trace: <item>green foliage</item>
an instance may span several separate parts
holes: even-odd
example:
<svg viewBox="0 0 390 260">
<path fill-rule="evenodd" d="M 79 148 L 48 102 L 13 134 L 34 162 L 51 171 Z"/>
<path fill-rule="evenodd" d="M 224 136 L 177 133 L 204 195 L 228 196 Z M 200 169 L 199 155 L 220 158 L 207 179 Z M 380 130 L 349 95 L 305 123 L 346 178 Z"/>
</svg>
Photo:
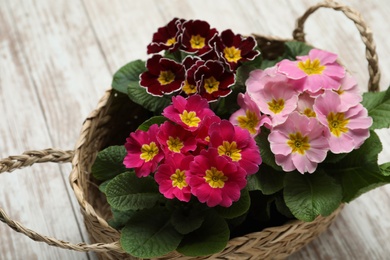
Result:
<svg viewBox="0 0 390 260">
<path fill-rule="evenodd" d="M 373 118 L 373 124 L 370 129 L 374 129 L 389 128 L 390 126 L 390 118 L 389 114 L 390 108 L 390 87 L 385 91 L 375 93 L 371 92 L 364 93 L 363 97 L 363 101 L 362 103 L 367 110 L 369 115 Z"/>
<path fill-rule="evenodd" d="M 144 108 L 156 113 L 156 114 L 160 114 L 163 110 L 166 107 L 170 104 L 171 100 L 170 98 L 166 96 L 161 97 L 150 95 L 152 94 L 147 93 L 146 89 L 140 86 L 138 82 L 131 82 L 128 86 L 128 92 L 129 97 L 133 102 L 138 104 L 144 107 Z"/>
<path fill-rule="evenodd" d="M 263 194 L 268 195 L 273 194 L 283 189 L 284 185 L 284 180 L 285 172 L 277 171 L 273 168 L 265 164 L 261 164 L 259 170 L 256 174 L 248 176 L 248 186 L 249 190 L 260 190 Z"/>
<path fill-rule="evenodd" d="M 319 215 L 326 216 L 330 215 L 335 210 L 339 207 L 342 197 L 342 188 L 333 178 L 329 176 L 323 171 L 319 170 L 312 174 L 301 174 L 296 171 L 286 174 L 285 180 L 284 197 L 286 204 L 296 218 L 307 222 L 312 221 Z"/>
<path fill-rule="evenodd" d="M 114 228 L 119 230 L 123 228 L 128 222 L 131 218 L 131 217 L 137 212 L 132 210 L 124 211 L 120 211 L 112 208 L 113 218 L 108 221 L 109 225 Z"/>
<path fill-rule="evenodd" d="M 299 56 L 303 56 L 308 54 L 309 52 L 313 47 L 310 46 L 303 42 L 297 41 L 287 41 L 289 42 L 285 42 L 285 58 L 292 60 L 296 60 L 296 57 Z"/>
<path fill-rule="evenodd" d="M 386 162 L 388 163 L 385 163 L 379 166 L 380 170 L 381 171 L 382 175 L 386 176 L 390 176 L 390 162 Z"/>
<path fill-rule="evenodd" d="M 161 256 L 175 250 L 181 241 L 183 235 L 176 231 L 176 229 L 171 224 L 169 211 L 159 208 L 151 208 L 153 209 L 148 209 L 137 212 L 131 217 L 131 219 L 122 230 L 122 234 L 120 240 L 121 245 L 124 250 L 134 256 L 142 258 L 149 258 Z"/>
<path fill-rule="evenodd" d="M 244 86 L 245 85 L 245 81 L 248 79 L 249 75 L 250 72 L 255 69 L 260 69 L 262 61 L 262 56 L 260 55 L 259 54 L 256 58 L 251 61 L 249 61 L 242 63 L 242 65 L 238 67 L 236 74 L 236 85 Z"/>
<path fill-rule="evenodd" d="M 145 64 L 145 62 L 141 60 L 136 60 L 127 64 L 121 68 L 115 73 L 113 77 L 112 88 L 122 93 L 127 94 L 128 94 L 128 88 L 131 83 L 135 83 L 138 84 L 139 80 L 139 76 L 142 72 L 146 71 Z"/>
<path fill-rule="evenodd" d="M 147 131 L 151 125 L 156 124 L 160 125 L 166 121 L 168 119 L 162 116 L 154 116 L 156 117 L 151 117 L 151 118 L 147 120 L 138 127 L 137 130 Z"/>
<path fill-rule="evenodd" d="M 232 219 L 241 216 L 247 212 L 250 206 L 250 198 L 249 194 L 248 189 L 243 189 L 241 192 L 241 196 L 239 200 L 238 201 L 233 203 L 231 207 L 226 207 L 218 206 L 215 208 L 219 215 L 226 219 Z"/>
<path fill-rule="evenodd" d="M 277 165 L 275 161 L 275 157 L 270 148 L 270 144 L 268 140 L 269 130 L 263 129 L 262 130 L 262 131 L 255 139 L 258 146 L 260 150 L 260 152 L 263 162 L 277 171 L 283 171 L 281 167 Z"/>
<path fill-rule="evenodd" d="M 185 236 L 177 249 L 178 252 L 183 254 L 187 256 L 191 256 L 195 257 L 208 255 L 222 251 L 226 246 L 229 239 L 230 234 L 228 226 L 225 220 L 214 211 L 211 209 L 205 217 L 205 219 L 200 228 L 190 233 Z"/>
<path fill-rule="evenodd" d="M 326 170 L 338 179 L 343 189 L 343 201 L 349 202 L 364 193 L 372 189 L 380 186 L 384 184 L 390 183 L 390 176 L 386 176 L 377 164 L 378 156 L 382 149 L 382 146 L 379 138 L 374 131 L 370 131 L 370 136 L 360 148 L 351 152 L 332 168 Z"/>
<path fill-rule="evenodd" d="M 187 234 L 191 232 L 192 232 L 200 227 L 204 221 L 204 208 L 203 210 L 198 207 L 194 206 L 196 207 L 189 207 L 191 208 L 183 207 L 179 207 L 174 210 L 171 217 L 171 222 L 174 227 L 179 233 L 183 234 Z"/>
<path fill-rule="evenodd" d="M 111 146 L 99 152 L 95 161 L 92 167 L 92 175 L 97 179 L 102 181 L 109 180 L 113 178 L 119 174 L 129 170 L 125 168 L 123 162 L 124 158 L 127 152 L 124 146 Z"/>
<path fill-rule="evenodd" d="M 132 172 L 124 172 L 116 177 L 108 184 L 106 188 L 106 192 L 107 200 L 111 207 L 120 211 L 134 210 L 138 210 L 147 208 L 151 208 L 156 205 L 156 203 L 163 200 L 163 196 L 159 193 L 157 185 L 155 181 L 152 177 L 145 177 L 139 178 Z"/>
</svg>

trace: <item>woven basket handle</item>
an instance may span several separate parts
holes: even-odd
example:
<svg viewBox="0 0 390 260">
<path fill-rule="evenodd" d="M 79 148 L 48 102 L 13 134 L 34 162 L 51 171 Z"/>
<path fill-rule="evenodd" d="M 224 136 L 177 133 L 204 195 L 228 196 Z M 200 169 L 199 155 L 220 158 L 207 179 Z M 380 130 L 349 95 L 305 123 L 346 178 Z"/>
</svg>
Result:
<svg viewBox="0 0 390 260">
<path fill-rule="evenodd" d="M 348 18 L 354 22 L 361 36 L 361 38 L 366 47 L 366 58 L 368 62 L 368 70 L 369 74 L 368 91 L 374 92 L 379 90 L 380 73 L 378 63 L 378 57 L 376 51 L 376 46 L 373 39 L 372 32 L 363 19 L 360 13 L 350 7 L 343 5 L 333 1 L 324 1 L 326 2 L 319 3 L 311 7 L 299 18 L 297 20 L 296 28 L 293 32 L 293 39 L 304 42 L 305 41 L 304 24 L 307 18 L 313 13 L 317 10 L 323 7 L 333 9 L 337 11 L 342 11 Z"/>
<path fill-rule="evenodd" d="M 27 228 L 20 223 L 11 219 L 0 206 L 0 220 L 16 231 L 25 235 L 35 241 L 45 243 L 52 246 L 78 251 L 88 251 L 105 252 L 113 250 L 118 250 L 121 246 L 116 242 L 109 244 L 98 243 L 96 244 L 87 244 L 83 243 L 73 244 L 72 243 L 45 236 Z M 59 163 L 70 162 L 73 157 L 73 151 L 67 151 L 52 149 L 46 149 L 39 151 L 25 151 L 22 155 L 14 156 L 10 156 L 7 158 L 0 160 L 0 174 L 6 172 L 11 172 L 11 171 L 33 165 L 35 163 L 41 163 L 52 162 Z"/>
</svg>

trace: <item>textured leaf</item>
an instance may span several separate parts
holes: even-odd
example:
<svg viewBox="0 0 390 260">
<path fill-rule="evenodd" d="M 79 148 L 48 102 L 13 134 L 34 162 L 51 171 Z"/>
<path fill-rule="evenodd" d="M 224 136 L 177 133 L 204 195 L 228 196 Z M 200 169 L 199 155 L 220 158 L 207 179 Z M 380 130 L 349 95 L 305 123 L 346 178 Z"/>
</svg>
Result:
<svg viewBox="0 0 390 260">
<path fill-rule="evenodd" d="M 138 127 L 138 130 L 147 131 L 151 125 L 156 124 L 160 125 L 166 121 L 168 119 L 162 116 L 156 116 L 147 120 Z"/>
<path fill-rule="evenodd" d="M 264 129 L 262 129 L 262 132 L 255 138 L 256 142 L 260 149 L 260 153 L 264 164 L 264 163 L 276 170 L 279 171 L 283 171 L 281 167 L 276 164 L 275 160 L 275 156 L 272 152 L 270 148 L 270 144 L 268 140 L 269 131 L 267 131 Z"/>
<path fill-rule="evenodd" d="M 183 235 L 182 235 L 175 230 L 170 221 L 169 211 L 159 208 L 153 208 L 151 209 L 143 210 L 135 213 L 131 219 L 122 230 L 120 241 L 122 248 L 131 255 L 142 258 L 149 258 L 161 256 L 175 250 L 180 243 Z"/>
<path fill-rule="evenodd" d="M 303 56 L 308 54 L 309 52 L 313 47 L 310 46 L 303 42 L 297 41 L 287 41 L 286 43 L 285 41 L 286 52 L 286 56 L 288 59 L 295 60 L 297 56 Z"/>
<path fill-rule="evenodd" d="M 187 256 L 201 256 L 210 255 L 222 251 L 226 246 L 229 239 L 230 234 L 228 226 L 225 220 L 214 211 L 210 211 L 205 220 L 200 228 L 186 235 L 185 236 L 177 249 L 178 252 Z"/>
<path fill-rule="evenodd" d="M 240 216 L 244 214 L 249 210 L 250 204 L 250 198 L 249 193 L 247 189 L 243 189 L 241 192 L 241 196 L 239 200 L 238 201 L 233 203 L 232 206 L 228 207 L 229 208 L 219 206 L 215 208 L 219 215 L 227 219 L 232 219 Z"/>
<path fill-rule="evenodd" d="M 285 172 L 277 171 L 271 167 L 265 164 L 261 164 L 259 170 L 256 174 L 248 176 L 248 186 L 249 190 L 258 190 L 262 191 L 262 193 L 266 195 L 270 195 L 275 193 L 283 189 Z"/>
<path fill-rule="evenodd" d="M 119 230 L 123 228 L 128 222 L 132 216 L 137 212 L 132 210 L 124 211 L 120 211 L 115 209 L 111 209 L 113 214 L 113 218 L 108 221 L 109 225 L 114 228 Z"/>
<path fill-rule="evenodd" d="M 104 181 L 109 180 L 121 173 L 128 171 L 123 164 L 123 160 L 126 155 L 126 150 L 124 146 L 111 146 L 99 152 L 95 161 L 92 167 L 92 174 L 96 179 Z"/>
<path fill-rule="evenodd" d="M 157 202 L 162 200 L 163 196 L 159 193 L 158 188 L 156 183 L 152 177 L 146 177 L 138 178 L 134 173 L 130 172 L 126 172 L 121 174 L 116 177 L 107 185 L 106 190 L 107 201 L 113 208 L 121 211 L 134 210 L 149 208 L 153 207 Z"/>
<path fill-rule="evenodd" d="M 343 201 L 349 202 L 364 193 L 370 190 L 388 183 L 390 183 L 390 176 L 386 176 L 377 164 L 378 156 L 382 149 L 382 146 L 379 138 L 374 131 L 371 131 L 370 136 L 358 150 L 354 150 L 332 168 L 331 172 L 340 182 L 343 188 Z"/>
<path fill-rule="evenodd" d="M 368 115 L 373 118 L 373 124 L 370 129 L 374 129 L 389 128 L 390 126 L 390 87 L 385 91 L 375 93 L 371 92 L 364 93 L 363 100 L 362 104 L 365 106 L 368 111 Z"/>
<path fill-rule="evenodd" d="M 185 209 L 182 207 L 178 207 L 173 213 L 171 217 L 171 222 L 174 227 L 179 233 L 183 234 L 187 234 L 199 228 L 202 224 L 204 220 L 204 211 L 203 211 L 198 208 Z"/>
<path fill-rule="evenodd" d="M 301 174 L 296 171 L 286 174 L 285 180 L 284 197 L 286 204 L 296 218 L 307 222 L 312 221 L 319 215 L 326 216 L 330 215 L 335 210 L 339 207 L 342 197 L 342 188 L 333 178 L 329 176 L 323 171 L 319 170 L 311 174 Z"/>
<path fill-rule="evenodd" d="M 115 89 L 120 92 L 126 94 L 128 94 L 128 87 L 130 83 L 135 83 L 139 84 L 139 75 L 146 70 L 145 66 L 145 62 L 140 60 L 136 60 L 127 64 L 121 68 L 115 73 L 113 77 L 112 88 Z"/>
<path fill-rule="evenodd" d="M 171 102 L 170 98 L 166 96 L 161 97 L 150 95 L 152 94 L 147 93 L 146 89 L 140 86 L 138 82 L 132 82 L 128 85 L 127 92 L 129 96 L 129 97 L 133 102 L 138 104 L 149 110 L 158 114 L 160 114 L 164 108 L 168 106 Z"/>
<path fill-rule="evenodd" d="M 382 175 L 386 176 L 390 176 L 390 162 L 386 162 L 388 163 L 385 163 L 379 166 L 381 171 Z"/>
</svg>

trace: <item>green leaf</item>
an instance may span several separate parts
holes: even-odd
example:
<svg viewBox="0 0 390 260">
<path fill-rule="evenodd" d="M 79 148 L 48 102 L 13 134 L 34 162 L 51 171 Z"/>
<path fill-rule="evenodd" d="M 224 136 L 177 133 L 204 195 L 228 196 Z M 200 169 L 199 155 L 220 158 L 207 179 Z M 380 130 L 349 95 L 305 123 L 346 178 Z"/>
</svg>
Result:
<svg viewBox="0 0 390 260">
<path fill-rule="evenodd" d="M 268 140 L 269 131 L 265 129 L 262 129 L 261 133 L 257 136 L 255 138 L 256 142 L 260 149 L 260 152 L 263 162 L 277 171 L 283 171 L 281 167 L 275 163 L 275 156 L 272 152 L 270 148 L 270 144 Z"/>
<path fill-rule="evenodd" d="M 284 197 L 282 196 L 277 196 L 275 199 L 275 204 L 278 211 L 280 213 L 288 218 L 294 218 L 294 216 L 291 212 L 291 211 L 287 206 L 284 200 Z"/>
<path fill-rule="evenodd" d="M 373 93 L 374 92 L 368 92 L 363 94 L 363 100 L 362 104 L 368 111 L 368 115 L 372 117 L 373 123 L 371 129 L 375 130 L 373 129 L 390 128 L 390 87 L 385 91 Z"/>
<path fill-rule="evenodd" d="M 230 207 L 225 207 L 219 206 L 215 207 L 215 209 L 218 213 L 221 216 L 226 219 L 232 219 L 240 216 L 244 214 L 249 210 L 250 204 L 250 198 L 248 190 L 246 188 L 241 191 L 241 196 L 239 200 L 238 201 L 233 203 Z"/>
<path fill-rule="evenodd" d="M 108 184 L 111 180 L 106 180 L 108 181 L 105 181 L 99 185 L 99 189 L 102 193 L 106 193 L 106 188 Z"/>
<path fill-rule="evenodd" d="M 262 62 L 262 56 L 260 55 L 259 54 L 256 58 L 251 61 L 248 61 L 243 63 L 237 68 L 236 77 L 236 84 L 238 85 L 242 85 L 244 86 L 246 81 L 248 78 L 251 71 L 255 69 L 260 69 Z"/>
<path fill-rule="evenodd" d="M 126 172 L 119 175 L 112 180 L 107 186 L 106 191 L 107 201 L 113 208 L 121 211 L 134 210 L 149 208 L 153 207 L 155 204 L 163 199 L 163 196 L 159 193 L 157 184 L 153 178 L 149 176 L 147 177 L 138 178 L 134 173 L 130 172 Z"/>
<path fill-rule="evenodd" d="M 313 47 L 310 46 L 303 42 L 297 41 L 287 41 L 286 43 L 285 41 L 286 53 L 285 55 L 287 59 L 296 60 L 296 57 L 299 56 L 303 56 L 308 54 L 309 52 Z"/>
<path fill-rule="evenodd" d="M 339 163 L 335 164 L 333 168 L 329 170 L 327 169 L 328 172 L 332 171 L 332 173 L 340 182 L 343 188 L 343 201 L 349 202 L 368 191 L 383 185 L 390 183 L 390 177 L 383 174 L 377 163 L 378 155 L 382 151 L 382 146 L 379 138 L 374 131 L 370 131 L 370 136 L 359 149 L 355 150 L 350 153 L 342 160 Z"/>
<path fill-rule="evenodd" d="M 201 226 L 203 222 L 205 217 L 204 214 L 204 210 L 201 210 L 197 207 L 186 209 L 182 207 L 178 207 L 180 208 L 176 208 L 171 217 L 171 222 L 174 227 L 179 233 L 183 234 L 187 234 L 197 229 Z"/>
<path fill-rule="evenodd" d="M 111 208 L 111 210 L 113 214 L 113 218 L 108 221 L 108 224 L 112 227 L 118 230 L 122 229 L 128 222 L 131 218 L 136 212 L 136 211 L 131 210 L 125 211 L 121 211 Z"/>
<path fill-rule="evenodd" d="M 163 116 L 154 116 L 147 120 L 138 127 L 137 130 L 147 131 L 151 125 L 156 124 L 160 125 L 166 121 L 168 119 Z"/>
<path fill-rule="evenodd" d="M 183 236 L 175 230 L 170 221 L 170 216 L 169 212 L 161 208 L 152 208 L 136 212 L 131 219 L 122 230 L 120 241 L 123 250 L 134 256 L 142 258 L 151 258 L 161 256 L 175 250 L 180 243 Z"/>
<path fill-rule="evenodd" d="M 121 68 L 115 73 L 113 77 L 112 88 L 115 89 L 120 92 L 126 94 L 128 94 L 128 87 L 130 83 L 137 83 L 138 85 L 139 80 L 139 76 L 142 72 L 146 71 L 145 64 L 145 62 L 140 60 L 136 60 L 127 64 Z"/>
<path fill-rule="evenodd" d="M 337 154 L 333 154 L 333 153 L 329 151 L 325 159 L 324 163 L 336 163 L 340 161 L 346 156 L 347 156 L 347 153 Z"/>
<path fill-rule="evenodd" d="M 382 175 L 386 176 L 390 176 L 390 162 L 386 162 L 388 163 L 381 164 L 379 167 L 381 171 Z"/>
<path fill-rule="evenodd" d="M 129 97 L 133 102 L 138 104 L 149 110 L 158 114 L 160 114 L 163 110 L 166 107 L 171 103 L 171 99 L 170 98 L 166 96 L 161 97 L 150 95 L 152 94 L 147 93 L 146 89 L 140 86 L 138 82 L 132 82 L 128 85 L 128 89 L 127 87 Z"/>
<path fill-rule="evenodd" d="M 127 153 L 124 146 L 111 146 L 99 152 L 95 161 L 92 167 L 92 174 L 96 179 L 104 181 L 109 180 L 121 173 L 129 170 L 124 167 L 123 161 Z"/>
<path fill-rule="evenodd" d="M 276 171 L 275 169 L 265 164 L 261 164 L 259 170 L 256 174 L 248 176 L 248 186 L 249 190 L 258 190 L 262 191 L 262 193 L 266 195 L 270 195 L 275 193 L 281 190 L 284 186 L 284 180 L 285 172 Z"/>
<path fill-rule="evenodd" d="M 335 210 L 339 207 L 342 197 L 342 190 L 340 185 L 331 177 L 321 170 L 318 170 L 311 174 L 301 174 L 296 171 L 286 174 L 285 180 L 284 197 L 286 204 L 296 218 L 307 222 L 312 221 L 319 215 L 326 216 L 330 215 Z"/>
<path fill-rule="evenodd" d="M 210 210 L 208 215 L 206 215 L 205 220 L 200 228 L 184 236 L 182 241 L 177 249 L 178 252 L 184 255 L 193 257 L 210 255 L 221 251 L 225 248 L 229 239 L 230 234 L 228 226 L 225 220 L 214 211 Z"/>
</svg>

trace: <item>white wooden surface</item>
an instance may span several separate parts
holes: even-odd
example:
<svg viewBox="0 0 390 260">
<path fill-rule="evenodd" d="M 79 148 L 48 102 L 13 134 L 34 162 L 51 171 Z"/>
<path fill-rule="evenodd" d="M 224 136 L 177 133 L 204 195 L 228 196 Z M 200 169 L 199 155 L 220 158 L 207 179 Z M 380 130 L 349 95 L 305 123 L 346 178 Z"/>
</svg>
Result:
<svg viewBox="0 0 390 260">
<path fill-rule="evenodd" d="M 200 0 L 196 1 L 182 0 L 109 0 L 0 0 L 0 158 L 18 154 L 26 150 L 53 147 L 65 149 L 72 149 L 76 141 L 83 121 L 109 86 L 114 72 L 121 66 L 133 59 L 146 59 L 146 47 L 156 29 L 175 17 L 204 19 L 220 31 L 229 28 L 238 33 L 246 34 L 255 33 L 290 38 L 296 19 L 311 5 L 318 2 L 307 0 L 239 0 Z M 67 180 L 70 169 L 69 165 L 37 165 L 29 169 L 0 175 L 0 205 L 15 219 L 35 230 L 47 235 L 74 242 L 87 241 L 87 236 L 77 203 Z M 369 192 L 346 206 L 341 215 L 329 230 L 289 259 L 390 259 L 390 185 Z M 340 54 L 341 60 L 357 78 L 363 91 L 368 78 L 363 45 L 353 24 L 339 12 L 328 10 L 321 10 L 308 19 L 306 26 L 307 40 L 314 45 Z M 0 259 L 95 259 L 96 255 L 59 249 L 35 242 L 13 231 L 4 224 L 0 222 Z M 382 73 L 381 89 L 385 89 L 390 84 L 390 28 L 389 24 L 390 4 L 388 0 L 346 1 L 345 3 L 359 10 L 373 31 L 376 42 Z M 390 132 L 383 129 L 380 133 L 384 146 L 384 151 L 380 156 L 380 162 L 390 161 Z"/>
</svg>

